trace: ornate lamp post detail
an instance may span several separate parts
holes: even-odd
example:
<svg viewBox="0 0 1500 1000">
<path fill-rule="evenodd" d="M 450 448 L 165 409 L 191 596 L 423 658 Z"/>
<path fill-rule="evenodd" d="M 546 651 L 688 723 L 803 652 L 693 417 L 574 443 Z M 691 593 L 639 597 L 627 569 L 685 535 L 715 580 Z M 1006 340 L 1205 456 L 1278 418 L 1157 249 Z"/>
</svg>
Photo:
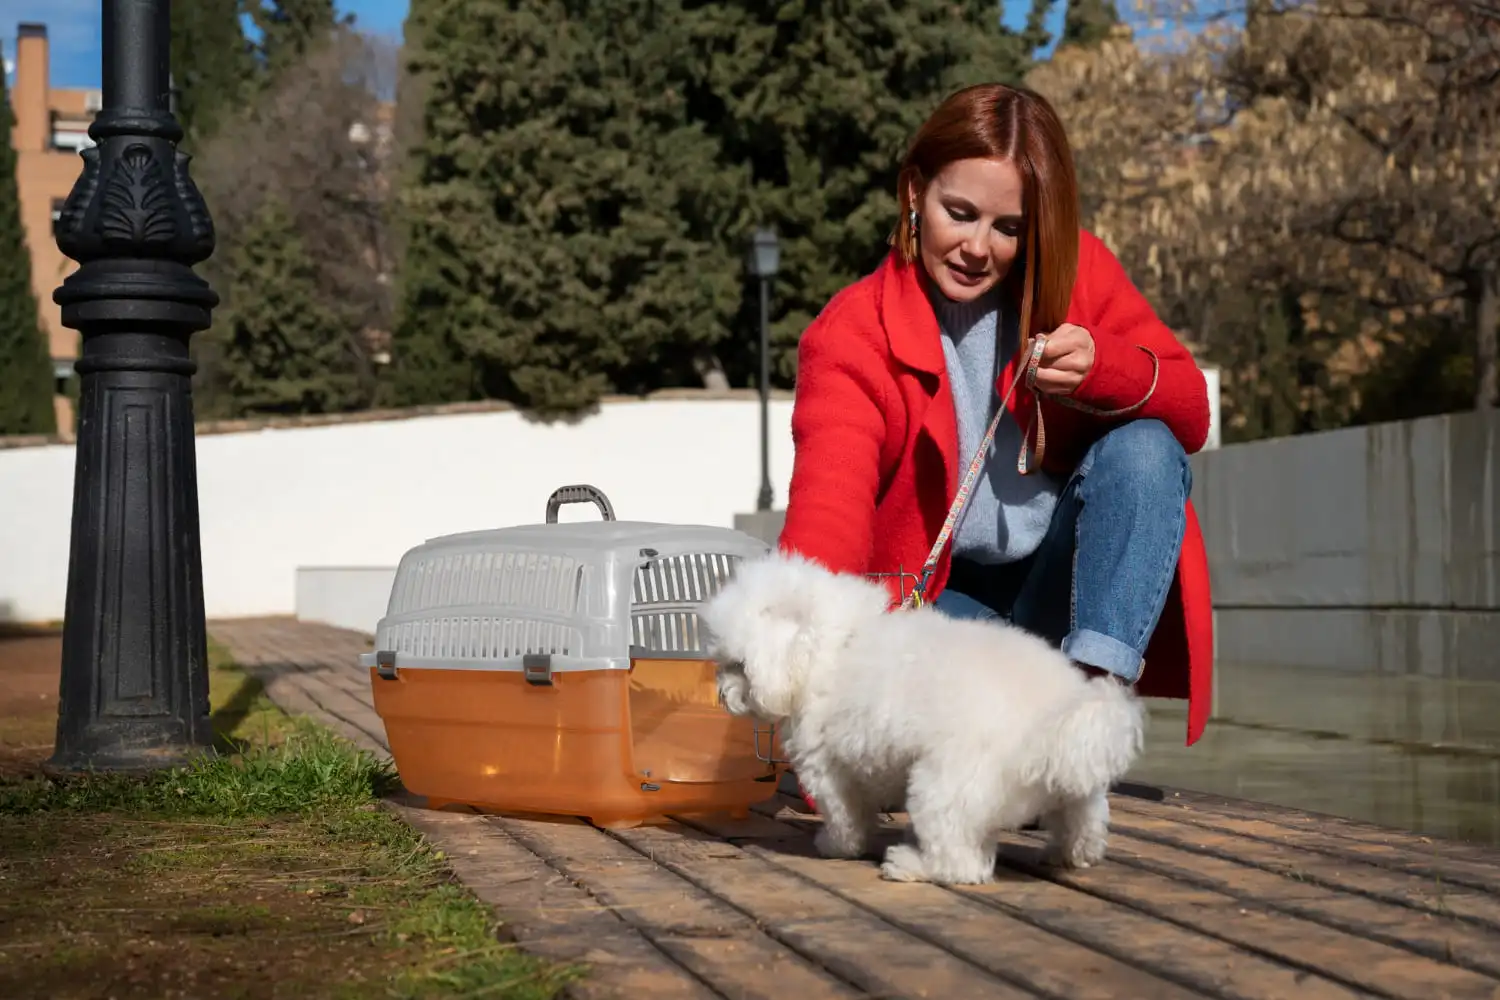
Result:
<svg viewBox="0 0 1500 1000">
<path fill-rule="evenodd" d="M 215 238 L 209 213 L 188 172 L 188 157 L 175 148 L 183 133 L 170 112 L 169 0 L 103 0 L 103 108 L 88 131 L 98 145 L 83 152 L 84 169 L 59 217 L 57 243 L 81 267 L 54 293 L 64 325 L 81 333 L 75 478 L 59 719 L 52 771 L 147 770 L 177 764 L 210 743 L 203 602 L 189 337 L 208 326 L 219 297 L 191 268 L 212 254 Z"/>
<path fill-rule="evenodd" d="M 761 484 L 757 502 L 757 511 L 772 510 L 773 496 L 769 472 L 769 395 L 770 391 L 769 296 L 770 281 L 779 271 L 780 248 L 777 235 L 772 229 L 760 228 L 753 234 L 748 261 L 751 273 L 758 279 L 760 300 L 759 361 Z"/>
</svg>

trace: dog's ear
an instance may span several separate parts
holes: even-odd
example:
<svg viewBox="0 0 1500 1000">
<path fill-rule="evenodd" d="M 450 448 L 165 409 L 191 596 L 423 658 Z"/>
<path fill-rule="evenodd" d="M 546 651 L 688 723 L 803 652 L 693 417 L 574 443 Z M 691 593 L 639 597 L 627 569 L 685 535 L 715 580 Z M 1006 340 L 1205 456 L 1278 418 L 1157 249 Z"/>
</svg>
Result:
<svg viewBox="0 0 1500 1000">
<path fill-rule="evenodd" d="M 793 713 L 806 672 L 806 647 L 801 627 L 781 616 L 768 616 L 758 627 L 753 649 L 744 661 L 745 676 L 755 701 L 766 715 L 775 718 L 783 718 Z"/>
<path fill-rule="evenodd" d="M 786 588 L 777 591 L 768 603 L 764 611 L 765 620 L 788 623 L 799 628 L 804 628 L 812 624 L 816 611 L 815 600 L 810 600 L 808 595 L 799 588 Z"/>
</svg>

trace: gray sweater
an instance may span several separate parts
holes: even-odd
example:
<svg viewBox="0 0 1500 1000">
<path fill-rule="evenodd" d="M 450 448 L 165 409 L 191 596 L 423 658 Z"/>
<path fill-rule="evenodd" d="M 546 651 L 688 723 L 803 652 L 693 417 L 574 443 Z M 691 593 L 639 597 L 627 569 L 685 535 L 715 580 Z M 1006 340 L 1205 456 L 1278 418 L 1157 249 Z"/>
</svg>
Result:
<svg viewBox="0 0 1500 1000">
<path fill-rule="evenodd" d="M 1000 422 L 990 453 L 971 494 L 952 541 L 953 555 L 982 564 L 1008 563 L 1028 557 L 1038 548 L 1049 526 L 1061 484 L 1039 470 L 1023 478 L 1015 467 L 1021 444 L 1021 427 L 1008 415 Z M 957 476 L 962 477 L 1001 400 L 995 384 L 1000 369 L 1017 347 L 1019 321 L 997 289 L 971 304 L 955 303 L 935 291 L 931 294 L 941 333 L 942 344 L 956 410 L 959 447 Z"/>
</svg>

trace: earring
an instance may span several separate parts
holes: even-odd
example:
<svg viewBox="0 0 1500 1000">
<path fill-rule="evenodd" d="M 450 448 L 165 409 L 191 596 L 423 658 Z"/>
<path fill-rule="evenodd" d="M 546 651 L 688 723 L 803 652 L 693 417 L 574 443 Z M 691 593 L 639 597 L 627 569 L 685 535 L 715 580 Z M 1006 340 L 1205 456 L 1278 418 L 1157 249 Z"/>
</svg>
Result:
<svg viewBox="0 0 1500 1000">
<path fill-rule="evenodd" d="M 914 208 L 909 211 L 909 223 L 911 239 L 915 241 L 917 237 L 919 228 L 919 216 Z"/>
</svg>

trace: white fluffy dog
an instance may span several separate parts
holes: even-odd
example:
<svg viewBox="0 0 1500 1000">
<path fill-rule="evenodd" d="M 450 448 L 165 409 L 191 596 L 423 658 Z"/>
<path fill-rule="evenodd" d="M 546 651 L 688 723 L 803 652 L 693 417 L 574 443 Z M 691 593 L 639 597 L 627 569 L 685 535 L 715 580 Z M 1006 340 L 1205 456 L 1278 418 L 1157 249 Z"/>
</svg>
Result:
<svg viewBox="0 0 1500 1000">
<path fill-rule="evenodd" d="M 998 834 L 1038 819 L 1049 833 L 1048 862 L 1082 868 L 1101 861 L 1107 849 L 1109 785 L 1124 775 L 1142 748 L 1145 720 L 1141 702 L 1113 678 L 1088 678 L 1045 640 L 1007 623 L 953 619 L 929 607 L 891 611 L 887 588 L 863 576 L 835 574 L 800 556 L 777 554 L 742 564 L 731 581 L 700 611 L 717 667 L 720 700 L 728 712 L 777 723 L 783 749 L 824 819 L 816 846 L 824 856 L 851 858 L 867 853 L 882 805 L 904 799 L 911 826 L 907 842 L 888 849 L 881 871 L 888 880 L 980 884 L 993 879 Z"/>
</svg>

